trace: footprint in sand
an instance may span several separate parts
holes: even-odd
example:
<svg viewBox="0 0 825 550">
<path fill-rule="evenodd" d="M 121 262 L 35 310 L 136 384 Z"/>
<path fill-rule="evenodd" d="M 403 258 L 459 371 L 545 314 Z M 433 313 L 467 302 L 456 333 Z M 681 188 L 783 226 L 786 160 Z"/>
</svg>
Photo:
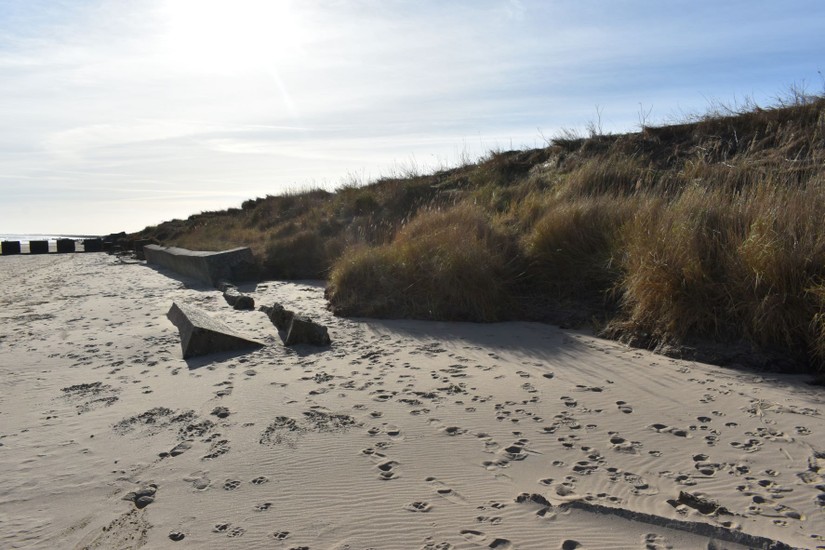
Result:
<svg viewBox="0 0 825 550">
<path fill-rule="evenodd" d="M 200 472 L 195 472 L 186 477 L 182 479 L 187 482 L 191 482 L 194 488 L 200 491 L 206 490 L 210 487 L 211 483 L 210 479 L 207 476 L 207 472 L 202 472 L 198 471 Z"/>
<path fill-rule="evenodd" d="M 432 509 L 432 505 L 425 501 L 415 501 L 404 506 L 404 509 L 411 512 L 425 513 L 430 511 Z"/>
<path fill-rule="evenodd" d="M 760 450 L 762 442 L 756 439 L 751 438 L 744 442 L 740 442 L 736 441 L 730 443 L 730 446 L 741 450 L 745 452 L 750 453 L 756 452 Z"/>
<path fill-rule="evenodd" d="M 660 423 L 656 423 L 649 426 L 649 428 L 659 433 L 668 433 L 678 437 L 688 438 L 692 437 L 689 434 L 688 430 L 680 428 L 672 427 Z"/>
<path fill-rule="evenodd" d="M 632 407 L 625 402 L 620 400 L 616 402 L 618 409 L 622 412 L 626 414 L 629 414 L 633 412 L 633 411 Z"/>
<path fill-rule="evenodd" d="M 438 496 L 440 496 L 451 502 L 462 504 L 466 503 L 466 499 L 450 487 L 436 478 L 431 476 L 425 479 L 433 488 Z"/>
<path fill-rule="evenodd" d="M 377 469 L 379 470 L 379 478 L 382 480 L 390 480 L 398 478 L 400 476 L 393 469 L 400 464 L 396 461 L 392 460 L 388 460 L 377 465 Z"/>
<path fill-rule="evenodd" d="M 243 536 L 245 532 L 245 529 L 241 527 L 235 527 L 230 529 L 227 533 L 227 537 L 231 538 L 235 538 Z"/>
<path fill-rule="evenodd" d="M 226 480 L 224 484 L 223 485 L 223 489 L 229 491 L 236 490 L 241 484 L 241 482 L 237 480 Z"/>
<path fill-rule="evenodd" d="M 504 459 L 499 459 L 497 460 L 493 460 L 483 461 L 482 465 L 486 470 L 491 471 L 496 471 L 508 467 L 511 461 Z"/>
<path fill-rule="evenodd" d="M 638 441 L 629 441 L 622 437 L 616 432 L 607 432 L 610 437 L 609 441 L 614 451 L 630 454 L 636 454 L 638 449 L 642 447 L 642 443 Z"/>
<path fill-rule="evenodd" d="M 644 546 L 647 550 L 662 550 L 671 549 L 674 547 L 669 544 L 665 538 L 661 536 L 654 533 L 648 533 L 643 536 L 642 539 Z"/>
<path fill-rule="evenodd" d="M 605 390 L 601 387 L 591 386 L 581 385 L 583 384 L 577 384 L 576 387 L 578 391 L 583 391 L 597 392 L 602 392 Z"/>
<path fill-rule="evenodd" d="M 578 405 L 577 401 L 572 398 L 568 396 L 561 396 L 560 399 L 566 407 L 573 408 L 577 406 Z"/>
<path fill-rule="evenodd" d="M 484 541 L 487 537 L 483 532 L 475 530 L 469 529 L 463 529 L 459 531 L 462 536 L 466 540 L 470 542 L 479 543 Z"/>
</svg>

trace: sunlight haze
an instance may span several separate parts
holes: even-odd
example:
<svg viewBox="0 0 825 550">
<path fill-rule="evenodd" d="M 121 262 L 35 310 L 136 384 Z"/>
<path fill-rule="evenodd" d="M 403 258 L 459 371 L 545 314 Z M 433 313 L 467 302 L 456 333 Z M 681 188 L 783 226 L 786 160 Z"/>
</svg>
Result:
<svg viewBox="0 0 825 550">
<path fill-rule="evenodd" d="M 599 2 L 491 0 L 444 2 L 429 1 L 143 0 L 4 0 L 0 10 L 0 232 L 99 234 L 131 230 L 199 212 L 239 206 L 245 199 L 312 187 L 334 188 L 351 181 L 366 183 L 384 175 L 432 170 L 476 159 L 493 149 L 540 147 L 564 129 L 583 131 L 589 122 L 598 122 L 605 133 L 638 130 L 641 116 L 654 125 L 705 111 L 715 100 L 734 104 L 750 98 L 764 105 L 794 84 L 816 94 L 823 91 L 825 4 L 818 2 Z"/>
</svg>

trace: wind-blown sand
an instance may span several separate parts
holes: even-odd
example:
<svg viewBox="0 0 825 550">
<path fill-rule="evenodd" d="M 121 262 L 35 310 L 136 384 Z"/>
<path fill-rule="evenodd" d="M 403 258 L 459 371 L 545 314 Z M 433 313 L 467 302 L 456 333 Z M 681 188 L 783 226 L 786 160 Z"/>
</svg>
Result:
<svg viewBox="0 0 825 550">
<path fill-rule="evenodd" d="M 103 254 L 0 257 L 0 548 L 309 548 L 314 549 L 413 548 L 742 548 L 769 544 L 765 538 L 801 548 L 825 547 L 825 390 L 805 384 L 810 377 L 750 373 L 665 358 L 579 333 L 533 323 L 474 324 L 338 319 L 326 311 L 321 284 L 261 283 L 253 293 L 258 305 L 278 301 L 327 325 L 334 343 L 328 349 L 285 348 L 264 313 L 232 311 L 218 291 Z M 183 361 L 177 331 L 165 316 L 174 299 L 203 308 L 225 323 L 269 345 L 253 352 Z M 127 493 L 156 488 L 153 502 L 139 509 Z M 703 507 L 709 498 L 722 508 Z"/>
</svg>

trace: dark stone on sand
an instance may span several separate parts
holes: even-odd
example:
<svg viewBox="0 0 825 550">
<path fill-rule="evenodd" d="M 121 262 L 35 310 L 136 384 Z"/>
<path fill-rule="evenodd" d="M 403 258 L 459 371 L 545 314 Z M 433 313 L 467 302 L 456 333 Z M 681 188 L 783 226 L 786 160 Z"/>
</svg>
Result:
<svg viewBox="0 0 825 550">
<path fill-rule="evenodd" d="M 241 281 L 254 279 L 255 273 L 255 262 L 251 251 L 247 246 L 223 251 L 196 251 L 172 247 L 167 247 L 151 244 L 143 247 L 143 252 L 148 263 L 155 264 L 168 268 L 182 275 L 196 279 L 213 286 L 224 280 Z"/>
<path fill-rule="evenodd" d="M 288 331 L 292 319 L 295 314 L 291 311 L 286 309 L 280 304 L 276 302 L 271 306 L 261 306 L 260 310 L 267 314 L 271 322 L 275 325 L 278 330 Z"/>
<path fill-rule="evenodd" d="M 103 241 L 98 238 L 89 238 L 82 241 L 84 252 L 103 252 Z"/>
<path fill-rule="evenodd" d="M 205 312 L 188 305 L 174 303 L 167 314 L 170 321 L 178 328 L 181 339 L 182 354 L 184 359 L 214 353 L 240 350 L 264 346 L 264 344 L 234 331 L 222 323 L 212 318 Z"/>
<path fill-rule="evenodd" d="M 145 507 L 154 502 L 154 496 L 140 496 L 135 499 L 135 503 L 136 507 L 140 509 Z"/>
<path fill-rule="evenodd" d="M 250 296 L 240 292 L 236 287 L 224 283 L 223 295 L 226 301 L 237 310 L 254 310 L 254 299 Z"/>
<path fill-rule="evenodd" d="M 181 532 L 177 531 L 173 531 L 168 535 L 171 540 L 176 542 L 179 541 L 183 540 L 185 538 L 185 534 Z"/>
<path fill-rule="evenodd" d="M 33 240 L 29 242 L 29 246 L 30 254 L 48 254 L 49 250 L 49 244 L 47 240 Z"/>
<path fill-rule="evenodd" d="M 21 246 L 19 241 L 3 241 L 0 244 L 0 254 L 5 255 L 13 255 L 21 253 Z"/>
<path fill-rule="evenodd" d="M 141 488 L 137 491 L 128 493 L 121 499 L 134 502 L 137 508 L 143 508 L 154 502 L 157 489 L 157 485 L 153 484 L 148 484 L 150 485 Z"/>
<path fill-rule="evenodd" d="M 288 333 L 284 344 L 287 346 L 298 344 L 307 344 L 317 346 L 328 346 L 331 342 L 328 332 L 326 327 L 314 322 L 309 317 L 298 315 L 294 315 L 290 323 Z"/>
</svg>

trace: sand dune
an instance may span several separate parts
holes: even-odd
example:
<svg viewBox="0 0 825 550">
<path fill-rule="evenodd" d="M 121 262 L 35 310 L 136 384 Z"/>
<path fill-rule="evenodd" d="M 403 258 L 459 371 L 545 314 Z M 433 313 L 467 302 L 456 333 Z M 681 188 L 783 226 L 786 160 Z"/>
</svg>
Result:
<svg viewBox="0 0 825 550">
<path fill-rule="evenodd" d="M 575 332 L 533 323 L 475 324 L 338 319 L 326 311 L 321 284 L 268 282 L 249 290 L 260 305 L 278 301 L 327 325 L 334 344 L 328 348 L 285 348 L 264 313 L 231 310 L 218 291 L 103 254 L 0 258 L 0 301 L 0 548 L 281 548 L 285 549 L 670 548 L 825 547 L 825 392 L 806 383 L 810 377 L 752 373 L 669 359 Z M 230 326 L 269 345 L 253 352 L 182 360 L 177 330 L 164 316 L 174 300 L 198 306 Z"/>
</svg>

